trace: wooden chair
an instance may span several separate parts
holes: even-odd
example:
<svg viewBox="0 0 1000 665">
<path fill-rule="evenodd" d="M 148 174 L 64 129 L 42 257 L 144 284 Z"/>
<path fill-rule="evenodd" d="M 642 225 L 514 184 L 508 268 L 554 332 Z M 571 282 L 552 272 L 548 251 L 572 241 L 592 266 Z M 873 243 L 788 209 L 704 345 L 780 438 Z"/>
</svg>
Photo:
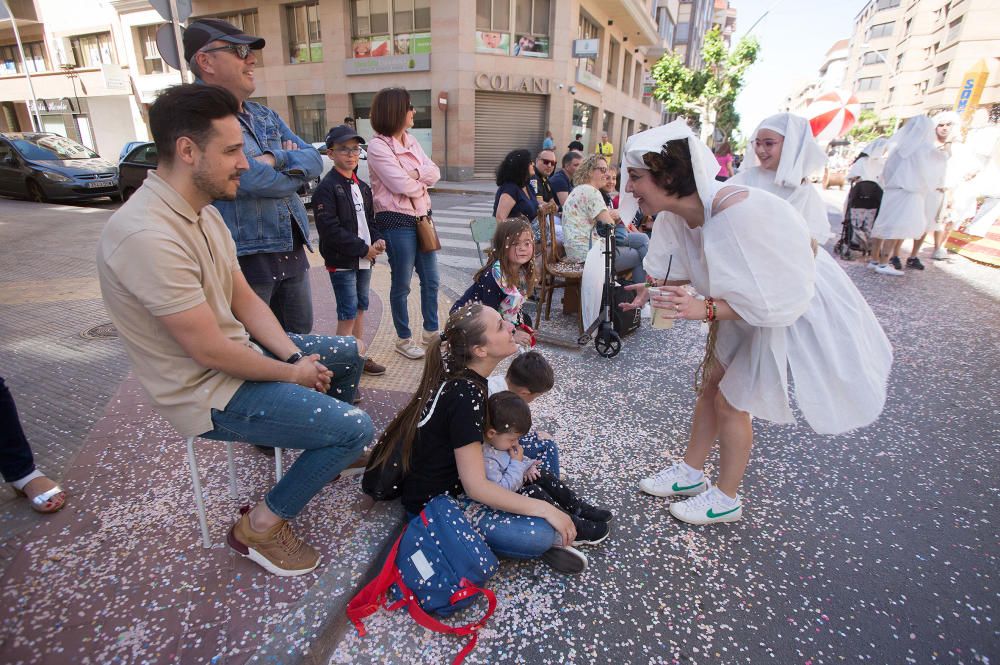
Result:
<svg viewBox="0 0 1000 665">
<path fill-rule="evenodd" d="M 485 260 L 484 255 L 481 249 L 481 243 L 490 244 L 497 226 L 497 221 L 495 217 L 477 217 L 470 220 L 469 225 L 472 237 L 475 243 L 481 265 L 485 265 Z"/>
<path fill-rule="evenodd" d="M 541 327 L 543 308 L 545 319 L 550 319 L 553 293 L 556 288 L 564 288 L 564 303 L 571 307 L 575 301 L 578 326 L 582 334 L 582 311 L 580 305 L 580 289 L 584 264 L 565 261 L 565 253 L 555 234 L 554 213 L 548 213 L 543 215 L 540 221 L 540 230 L 542 251 L 540 293 L 535 324 L 536 330 Z"/>
</svg>

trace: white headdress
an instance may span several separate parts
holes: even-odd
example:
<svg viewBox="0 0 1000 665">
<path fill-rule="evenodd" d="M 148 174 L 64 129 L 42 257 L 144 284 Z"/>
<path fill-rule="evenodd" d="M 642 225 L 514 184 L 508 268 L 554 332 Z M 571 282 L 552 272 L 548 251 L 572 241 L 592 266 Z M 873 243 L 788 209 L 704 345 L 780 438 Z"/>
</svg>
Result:
<svg viewBox="0 0 1000 665">
<path fill-rule="evenodd" d="M 775 175 L 775 183 L 781 186 L 798 187 L 807 178 L 824 167 L 828 158 L 814 138 L 809 123 L 805 118 L 789 113 L 780 113 L 767 118 L 756 128 L 751 136 L 745 160 L 746 169 L 761 165 L 753 149 L 753 143 L 761 130 L 766 129 L 776 132 L 784 137 L 780 162 Z"/>
<path fill-rule="evenodd" d="M 951 123 L 951 128 L 948 136 L 948 140 L 954 140 L 960 136 L 962 121 L 958 113 L 951 111 L 942 111 L 931 117 L 935 127 L 943 123 Z"/>
<path fill-rule="evenodd" d="M 933 149 L 935 137 L 934 132 L 934 123 L 927 115 L 920 115 L 909 118 L 906 122 L 890 139 L 890 151 L 900 158 L 908 158 L 922 150 Z"/>
</svg>

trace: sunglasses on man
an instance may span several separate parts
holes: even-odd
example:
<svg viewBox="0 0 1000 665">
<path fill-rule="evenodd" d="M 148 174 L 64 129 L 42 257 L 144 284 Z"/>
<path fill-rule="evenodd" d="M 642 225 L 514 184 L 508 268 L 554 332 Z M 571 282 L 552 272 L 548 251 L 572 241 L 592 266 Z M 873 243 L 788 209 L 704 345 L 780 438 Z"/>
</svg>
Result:
<svg viewBox="0 0 1000 665">
<path fill-rule="evenodd" d="M 558 163 L 554 160 L 552 160 L 544 159 L 540 158 L 539 161 L 540 161 L 544 164 L 550 166 L 554 166 Z"/>
<path fill-rule="evenodd" d="M 208 53 L 228 50 L 233 52 L 239 59 L 244 60 L 248 58 L 252 50 L 250 46 L 246 44 L 231 44 L 209 49 L 203 49 L 199 52 L 204 53 Z"/>
</svg>

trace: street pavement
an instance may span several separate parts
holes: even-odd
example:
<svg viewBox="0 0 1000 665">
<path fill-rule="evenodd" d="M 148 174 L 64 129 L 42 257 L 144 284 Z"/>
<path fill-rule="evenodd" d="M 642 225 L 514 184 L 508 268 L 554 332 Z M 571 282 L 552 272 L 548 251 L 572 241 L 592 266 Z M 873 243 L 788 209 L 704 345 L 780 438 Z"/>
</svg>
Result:
<svg viewBox="0 0 1000 665">
<path fill-rule="evenodd" d="M 666 500 L 640 495 L 635 482 L 682 454 L 694 399 L 691 380 L 705 344 L 696 324 L 681 324 L 666 332 L 642 328 L 627 339 L 618 358 L 599 358 L 593 348 L 541 347 L 556 369 L 556 389 L 531 405 L 537 426 L 554 433 L 570 483 L 585 497 L 616 512 L 612 537 L 588 552 L 591 567 L 577 578 L 555 575 L 542 564 L 505 562 L 491 584 L 500 602 L 468 663 L 997 663 L 996 617 L 998 449 L 996 378 L 1000 337 L 1000 281 L 995 270 L 955 257 L 901 278 L 875 275 L 858 263 L 842 263 L 877 313 L 896 350 L 887 406 L 878 423 L 838 438 L 817 436 L 804 425 L 781 426 L 755 421 L 755 451 L 742 489 L 746 515 L 741 523 L 713 528 L 686 527 L 669 517 Z M 308 577 L 292 583 L 267 576 L 220 548 L 196 548 L 189 486 L 172 440 L 131 379 L 119 339 L 84 340 L 79 333 L 107 320 L 96 289 L 93 256 L 95 239 L 114 206 L 52 206 L 0 200 L 0 372 L 9 381 L 41 467 L 57 477 L 75 474 L 71 509 L 97 506 L 89 515 L 39 518 L 4 488 L 0 517 L 4 526 L 3 567 L 0 662 L 122 662 L 243 663 L 273 631 L 300 632 L 296 601 L 315 592 Z M 464 642 L 422 630 L 404 615 L 384 613 L 370 619 L 365 639 L 342 625 L 328 662 L 449 662 Z M 492 195 L 434 194 L 444 293 L 453 296 L 466 288 L 479 261 L 468 231 L 468 218 L 491 213 Z M 355 506 L 357 486 L 340 481 L 322 494 L 300 522 L 306 534 L 330 533 L 320 544 L 332 570 L 383 522 L 367 524 Z M 405 394 L 405 381 L 367 386 L 365 407 L 382 427 Z M 210 521 L 220 534 L 233 508 L 226 504 L 224 474 L 215 473 L 208 482 Z M 271 471 L 259 457 L 241 457 L 242 487 L 266 486 Z M 386 350 L 385 310 L 376 297 L 371 348 Z M 156 561 L 144 561 L 146 522 L 163 527 Z M 555 312 L 545 331 L 572 340 L 576 324 Z M 332 301 L 321 275 L 314 275 L 314 295 L 325 311 Z M 343 596 L 359 581 L 354 572 L 327 588 Z M 137 442 L 160 442 L 163 448 L 146 461 Z M 415 372 L 392 361 L 396 373 L 412 382 Z M 835 210 L 844 193 L 822 193 Z M 82 446 L 107 441 L 99 456 Z"/>
</svg>

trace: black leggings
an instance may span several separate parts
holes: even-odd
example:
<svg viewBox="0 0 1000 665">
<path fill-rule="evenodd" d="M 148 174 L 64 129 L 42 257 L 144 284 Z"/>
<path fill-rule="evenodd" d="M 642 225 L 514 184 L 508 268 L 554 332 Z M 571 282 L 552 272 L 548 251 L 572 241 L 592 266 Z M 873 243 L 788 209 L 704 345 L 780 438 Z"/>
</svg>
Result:
<svg viewBox="0 0 1000 665">
<path fill-rule="evenodd" d="M 23 432 L 14 400 L 4 381 L 0 376 L 0 474 L 7 483 L 19 480 L 32 473 L 35 469 L 32 452 Z"/>
<path fill-rule="evenodd" d="M 561 508 L 572 515 L 580 507 L 581 502 L 573 490 L 560 480 L 557 476 L 546 470 L 540 469 L 541 475 L 537 480 L 527 483 L 519 490 L 520 494 L 541 500 Z"/>
</svg>

